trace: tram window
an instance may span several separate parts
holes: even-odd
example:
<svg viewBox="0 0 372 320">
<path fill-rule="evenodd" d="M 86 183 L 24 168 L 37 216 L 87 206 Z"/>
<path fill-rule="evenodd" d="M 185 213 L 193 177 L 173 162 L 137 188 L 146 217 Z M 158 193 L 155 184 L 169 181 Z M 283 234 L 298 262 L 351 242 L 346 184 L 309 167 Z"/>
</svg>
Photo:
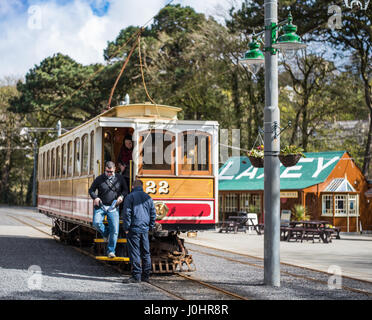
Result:
<svg viewBox="0 0 372 320">
<path fill-rule="evenodd" d="M 180 163 L 181 169 L 181 173 L 190 173 L 195 172 L 195 174 L 211 174 L 210 158 L 211 148 L 210 142 L 211 136 L 205 133 L 194 131 L 188 131 L 182 133 L 182 138 L 180 139 L 181 145 L 181 150 L 180 154 L 181 156 Z"/>
<path fill-rule="evenodd" d="M 46 179 L 46 154 L 44 151 L 43 156 L 43 162 L 42 167 L 43 165 L 42 170 L 42 178 L 45 179 Z"/>
<path fill-rule="evenodd" d="M 67 166 L 67 175 L 70 176 L 72 175 L 73 156 L 72 147 L 72 141 L 69 141 L 68 143 L 68 147 L 67 151 L 68 155 L 67 156 L 68 161 Z"/>
<path fill-rule="evenodd" d="M 80 138 L 76 138 L 74 142 L 74 152 L 75 156 L 74 169 L 74 176 L 78 176 L 79 175 L 80 165 Z"/>
<path fill-rule="evenodd" d="M 90 167 L 89 173 L 92 174 L 93 174 L 94 170 L 94 132 L 93 130 L 90 134 L 90 162 L 89 169 Z"/>
<path fill-rule="evenodd" d="M 51 152 L 51 178 L 54 178 L 55 176 L 55 149 L 53 148 Z"/>
<path fill-rule="evenodd" d="M 50 177 L 50 152 L 48 149 L 47 154 L 47 159 L 46 174 L 46 178 L 49 179 Z"/>
<path fill-rule="evenodd" d="M 88 141 L 88 136 L 86 133 L 82 138 L 82 161 L 81 174 L 84 175 L 88 174 L 88 146 L 89 148 Z"/>
<path fill-rule="evenodd" d="M 151 171 L 156 171 L 156 173 L 167 174 L 174 174 L 174 168 L 175 138 L 174 134 L 168 131 L 158 130 L 153 130 L 141 133 L 140 134 L 140 170 L 143 173 L 154 173 Z"/>
<path fill-rule="evenodd" d="M 61 161 L 60 147 L 58 146 L 56 150 L 56 177 L 59 178 L 60 176 L 60 171 L 61 173 L 60 167 L 61 163 L 60 159 Z"/>
<path fill-rule="evenodd" d="M 67 168 L 67 155 L 66 144 L 63 144 L 62 147 L 62 171 L 61 173 L 63 178 L 66 174 Z"/>
<path fill-rule="evenodd" d="M 110 129 L 106 129 L 106 130 L 104 133 L 104 163 L 108 162 L 106 161 L 111 161 L 114 159 L 113 154 L 113 149 L 112 151 L 113 145 L 113 141 L 111 133 L 107 130 L 111 130 Z"/>
</svg>

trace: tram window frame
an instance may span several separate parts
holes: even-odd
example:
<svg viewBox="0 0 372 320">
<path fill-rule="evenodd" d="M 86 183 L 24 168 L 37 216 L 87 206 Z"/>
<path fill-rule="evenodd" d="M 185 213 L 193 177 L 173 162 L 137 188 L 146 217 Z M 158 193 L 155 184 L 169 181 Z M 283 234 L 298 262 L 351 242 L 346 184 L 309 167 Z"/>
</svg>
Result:
<svg viewBox="0 0 372 320">
<path fill-rule="evenodd" d="M 65 142 L 62 146 L 61 153 L 61 158 L 62 156 L 61 163 L 62 161 L 61 170 L 61 177 L 65 177 L 67 173 L 67 151 L 66 144 Z"/>
<path fill-rule="evenodd" d="M 80 137 L 78 137 L 74 139 L 74 148 L 73 167 L 73 176 L 78 176 L 80 175 L 81 157 L 81 148 Z M 78 147 L 77 145 L 78 143 Z"/>
<path fill-rule="evenodd" d="M 67 171 L 66 173 L 68 177 L 71 177 L 73 174 L 73 142 L 71 139 L 67 144 Z"/>
<path fill-rule="evenodd" d="M 55 177 L 55 159 L 56 161 L 55 152 L 55 148 L 52 148 L 51 153 L 51 179 L 54 179 Z"/>
<path fill-rule="evenodd" d="M 92 130 L 90 134 L 90 143 L 89 160 L 89 174 L 93 174 L 94 172 L 94 130 Z"/>
<path fill-rule="evenodd" d="M 212 149 L 211 145 L 212 139 L 212 135 L 206 132 L 197 130 L 187 130 L 179 133 L 179 144 L 178 169 L 179 175 L 212 175 L 212 161 L 211 163 L 212 155 Z M 207 138 L 208 146 L 207 162 L 206 165 L 208 169 L 206 170 L 202 170 L 188 169 L 183 166 L 188 165 L 195 165 L 191 164 L 185 163 L 185 136 L 188 136 L 191 132 L 196 136 L 202 136 Z M 187 149 L 187 137 L 186 139 L 186 151 Z M 195 139 L 196 146 L 198 139 Z M 198 155 L 198 150 L 197 153 Z"/>
<path fill-rule="evenodd" d="M 154 129 L 146 130 L 139 132 L 139 160 L 138 171 L 139 175 L 175 175 L 176 150 L 176 134 L 173 132 L 168 130 Z M 170 155 L 171 159 L 170 168 L 168 169 L 144 168 L 143 159 L 144 155 L 143 142 L 148 133 L 152 134 L 156 134 L 163 133 L 163 142 L 171 142 L 165 146 L 165 148 L 163 144 L 163 161 L 166 156 L 164 151 L 168 149 L 172 145 Z M 167 140 L 164 141 L 164 134 L 169 134 L 171 138 L 171 141 Z M 154 160 L 154 149 L 152 149 L 152 157 Z M 156 147 L 153 142 L 152 148 Z M 169 164 L 166 165 L 169 166 Z M 156 158 L 155 161 L 156 163 Z"/>
<path fill-rule="evenodd" d="M 81 166 L 80 171 L 81 175 L 87 175 L 89 170 L 89 141 L 88 134 L 84 134 L 81 138 Z"/>
</svg>

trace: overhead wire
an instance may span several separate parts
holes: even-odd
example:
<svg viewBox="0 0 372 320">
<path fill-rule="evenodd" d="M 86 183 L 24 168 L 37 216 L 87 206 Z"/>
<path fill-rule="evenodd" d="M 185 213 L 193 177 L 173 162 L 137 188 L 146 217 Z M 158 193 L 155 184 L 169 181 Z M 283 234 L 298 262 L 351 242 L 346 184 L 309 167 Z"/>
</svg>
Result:
<svg viewBox="0 0 372 320">
<path fill-rule="evenodd" d="M 54 108 L 58 108 L 62 106 L 73 96 L 80 90 L 98 74 L 103 71 L 103 69 L 107 66 L 105 65 L 101 65 L 95 72 L 84 81 L 81 85 L 65 98 L 66 99 L 59 104 Z M 149 19 L 146 23 L 141 26 L 137 32 L 133 33 L 131 37 L 112 54 L 108 59 L 109 61 L 121 51 L 132 39 L 139 35 L 142 31 L 155 17 L 158 13 L 157 13 Z M 165 7 L 171 4 L 174 0 L 171 0 L 163 6 L 159 11 Z"/>
</svg>

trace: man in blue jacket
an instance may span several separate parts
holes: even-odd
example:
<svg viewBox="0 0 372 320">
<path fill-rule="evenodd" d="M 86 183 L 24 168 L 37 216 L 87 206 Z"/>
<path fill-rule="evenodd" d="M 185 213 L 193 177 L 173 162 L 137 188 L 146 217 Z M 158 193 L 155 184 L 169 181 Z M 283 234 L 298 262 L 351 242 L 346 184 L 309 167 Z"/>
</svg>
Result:
<svg viewBox="0 0 372 320">
<path fill-rule="evenodd" d="M 133 190 L 125 199 L 123 209 L 123 228 L 126 234 L 130 259 L 132 267 L 132 276 L 129 280 L 123 282 L 139 282 L 144 281 L 148 282 L 151 269 L 151 261 L 148 231 L 155 227 L 156 213 L 155 207 L 152 198 L 143 191 L 143 183 L 140 179 L 133 182 Z"/>
</svg>

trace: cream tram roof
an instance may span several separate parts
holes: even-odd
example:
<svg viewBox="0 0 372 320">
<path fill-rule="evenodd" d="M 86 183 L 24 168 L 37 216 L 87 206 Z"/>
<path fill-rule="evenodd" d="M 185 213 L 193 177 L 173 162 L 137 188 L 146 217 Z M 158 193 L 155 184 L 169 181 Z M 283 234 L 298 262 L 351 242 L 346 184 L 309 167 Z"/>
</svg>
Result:
<svg viewBox="0 0 372 320">
<path fill-rule="evenodd" d="M 170 106 L 147 103 L 143 103 L 141 104 L 135 104 L 115 106 L 91 119 L 64 133 L 58 138 L 63 138 L 72 134 L 73 135 L 81 129 L 87 126 L 96 125 L 104 127 L 109 126 L 114 126 L 120 122 L 124 121 L 127 122 L 167 122 L 165 123 L 176 122 L 179 124 L 193 124 L 199 126 L 209 126 L 218 127 L 218 122 L 216 121 L 179 120 L 178 119 L 177 115 L 182 109 L 182 108 Z M 56 140 L 40 148 L 41 149 L 56 142 Z"/>
</svg>

